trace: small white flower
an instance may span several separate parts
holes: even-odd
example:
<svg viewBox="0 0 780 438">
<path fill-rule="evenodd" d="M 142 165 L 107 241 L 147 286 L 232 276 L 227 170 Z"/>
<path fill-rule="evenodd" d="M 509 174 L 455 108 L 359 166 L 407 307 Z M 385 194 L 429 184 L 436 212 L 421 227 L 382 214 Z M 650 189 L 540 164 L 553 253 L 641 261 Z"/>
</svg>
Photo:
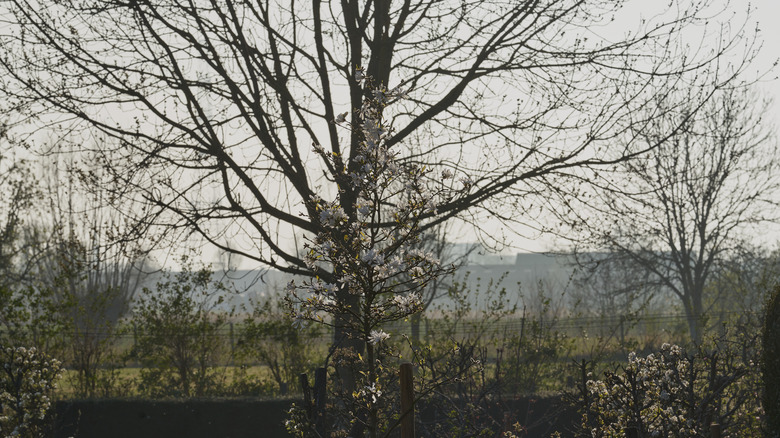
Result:
<svg viewBox="0 0 780 438">
<path fill-rule="evenodd" d="M 332 207 L 328 208 L 324 208 L 320 213 L 320 222 L 330 227 L 333 227 L 347 219 L 346 218 L 346 215 L 341 207 Z"/>
<path fill-rule="evenodd" d="M 390 336 L 389 334 L 381 330 L 373 330 L 370 334 L 368 341 L 370 343 L 373 345 L 376 345 L 387 340 Z"/>
<path fill-rule="evenodd" d="M 334 249 L 332 240 L 325 240 L 320 246 L 320 253 L 324 255 L 328 255 Z"/>
<path fill-rule="evenodd" d="M 292 280 L 286 285 L 285 290 L 285 291 L 287 294 L 291 294 L 295 292 L 296 288 L 296 286 L 294 280 Z"/>
<path fill-rule="evenodd" d="M 335 304 L 334 300 L 326 295 L 316 294 L 309 298 L 309 299 L 314 306 L 318 307 L 331 306 Z"/>
<path fill-rule="evenodd" d="M 415 293 L 411 293 L 406 295 L 397 295 L 393 297 L 393 303 L 404 313 L 410 313 L 415 310 L 421 303 L 419 295 Z"/>
<path fill-rule="evenodd" d="M 292 324 L 293 327 L 300 330 L 301 329 L 305 328 L 308 324 L 307 315 L 301 312 L 296 313 L 296 314 Z"/>
<path fill-rule="evenodd" d="M 380 265 L 384 263 L 384 257 L 380 252 L 373 248 L 365 252 L 361 257 L 361 261 L 368 263 L 372 265 Z"/>
<path fill-rule="evenodd" d="M 434 199 L 430 198 L 425 202 L 425 211 L 427 212 L 431 212 L 434 214 L 438 213 L 437 212 L 438 204 Z"/>
<path fill-rule="evenodd" d="M 364 397 L 369 396 L 372 403 L 376 403 L 379 397 L 382 395 L 382 391 L 376 388 L 376 382 L 366 386 L 359 391 L 360 395 Z"/>
<path fill-rule="evenodd" d="M 407 87 L 405 88 L 403 87 L 403 83 L 402 83 L 392 90 L 390 92 L 391 95 L 399 99 L 407 99 L 408 97 L 408 93 L 411 89 L 411 87 Z"/>
<path fill-rule="evenodd" d="M 371 213 L 371 209 L 370 205 L 366 204 L 362 204 L 358 206 L 358 211 L 361 215 L 366 216 L 367 216 Z"/>
</svg>

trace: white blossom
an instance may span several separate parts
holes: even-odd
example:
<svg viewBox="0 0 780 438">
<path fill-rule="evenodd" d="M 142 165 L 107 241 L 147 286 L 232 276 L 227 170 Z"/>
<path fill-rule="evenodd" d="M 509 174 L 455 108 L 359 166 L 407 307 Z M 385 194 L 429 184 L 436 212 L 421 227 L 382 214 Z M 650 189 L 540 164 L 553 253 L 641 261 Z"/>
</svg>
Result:
<svg viewBox="0 0 780 438">
<path fill-rule="evenodd" d="M 374 248 L 372 248 L 365 252 L 361 257 L 361 261 L 365 262 L 372 265 L 380 265 L 384 263 L 384 257 L 382 253 Z"/>
<path fill-rule="evenodd" d="M 295 292 L 296 288 L 295 282 L 296 281 L 292 280 L 286 285 L 285 289 L 285 293 L 287 294 L 291 294 Z"/>
<path fill-rule="evenodd" d="M 334 227 L 342 222 L 346 220 L 346 215 L 343 209 L 339 206 L 334 206 L 327 208 L 323 208 L 320 212 L 320 221 L 321 223 L 330 227 Z"/>
<path fill-rule="evenodd" d="M 371 213 L 371 207 L 368 203 L 363 203 L 358 206 L 358 211 L 361 215 L 365 216 L 369 216 Z"/>
<path fill-rule="evenodd" d="M 376 345 L 388 339 L 391 335 L 381 330 L 372 330 L 367 341 L 373 345 Z"/>
<path fill-rule="evenodd" d="M 293 327 L 297 329 L 303 329 L 308 325 L 309 321 L 309 315 L 303 312 L 297 312 L 294 317 L 292 324 Z"/>
<path fill-rule="evenodd" d="M 422 304 L 419 294 L 415 293 L 411 293 L 403 295 L 397 295 L 393 297 L 393 303 L 398 307 L 401 312 L 406 313 L 410 313 L 414 311 Z"/>
<path fill-rule="evenodd" d="M 378 398 L 382 396 L 382 391 L 376 388 L 376 383 L 372 383 L 371 385 L 367 385 L 359 391 L 360 396 L 364 397 L 368 399 L 375 404 L 378 400 Z"/>
<path fill-rule="evenodd" d="M 422 267 L 416 266 L 409 271 L 409 273 L 413 278 L 417 278 L 422 277 L 425 273 Z"/>
</svg>

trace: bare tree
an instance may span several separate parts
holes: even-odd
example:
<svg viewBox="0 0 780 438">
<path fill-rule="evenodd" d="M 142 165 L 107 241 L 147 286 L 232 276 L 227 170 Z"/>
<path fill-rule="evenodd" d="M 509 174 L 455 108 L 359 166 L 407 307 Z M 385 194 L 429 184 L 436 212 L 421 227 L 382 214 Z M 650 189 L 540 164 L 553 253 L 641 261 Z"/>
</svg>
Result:
<svg viewBox="0 0 780 438">
<path fill-rule="evenodd" d="M 587 313 L 601 317 L 616 316 L 624 317 L 646 306 L 658 291 L 654 281 L 643 267 L 636 264 L 629 258 L 623 258 L 611 253 L 580 253 L 573 256 L 571 263 L 577 269 L 573 277 L 574 288 L 571 299 L 575 302 L 578 309 L 582 309 Z"/>
<path fill-rule="evenodd" d="M 26 275 L 30 266 L 22 256 L 26 252 L 25 243 L 23 238 L 24 220 L 32 206 L 37 194 L 38 187 L 35 182 L 29 179 L 29 163 L 23 160 L 15 160 L 11 157 L 5 155 L 5 151 L 0 151 L 0 290 L 18 286 Z M 4 137 L 4 132 L 0 132 L 0 139 Z"/>
<path fill-rule="evenodd" d="M 118 334 L 120 320 L 127 315 L 132 301 L 145 275 L 148 248 L 144 247 L 145 241 L 115 241 L 114 236 L 122 234 L 122 230 L 127 224 L 102 197 L 106 192 L 95 188 L 85 189 L 82 184 L 91 184 L 91 179 L 80 180 L 78 176 L 91 175 L 98 171 L 88 162 L 78 164 L 79 173 L 72 171 L 78 160 L 74 156 L 58 155 L 45 159 L 41 167 L 42 191 L 41 195 L 47 205 L 39 210 L 42 214 L 29 225 L 37 228 L 35 234 L 37 241 L 31 243 L 38 255 L 35 265 L 33 288 L 47 290 L 53 301 L 53 308 L 65 332 L 60 334 L 67 340 L 69 365 L 77 372 L 74 386 L 78 394 L 85 396 L 97 395 L 99 371 L 109 358 Z"/>
<path fill-rule="evenodd" d="M 525 199 L 584 169 L 621 162 L 656 147 L 665 137 L 649 143 L 636 141 L 662 113 L 638 113 L 662 93 L 669 104 L 664 112 L 677 113 L 682 102 L 700 104 L 743 69 L 754 53 L 753 39 L 737 26 L 716 23 L 709 1 L 675 2 L 666 13 L 631 25 L 627 33 L 610 21 L 621 11 L 621 2 L 568 0 L 483 1 L 392 0 L 295 3 L 283 1 L 136 0 L 62 1 L 13 0 L 3 4 L 1 15 L 8 23 L 0 37 L 0 66 L 14 98 L 44 113 L 70 114 L 73 128 L 84 125 L 119 140 L 117 148 L 103 142 L 97 151 L 114 177 L 111 188 L 136 190 L 144 195 L 123 205 L 143 225 L 177 238 L 193 232 L 220 249 L 287 273 L 318 276 L 329 282 L 337 282 L 339 268 L 311 270 L 287 243 L 291 236 L 325 233 L 314 196 L 336 201 L 351 223 L 357 220 L 359 200 L 348 176 L 362 164 L 358 152 L 364 139 L 361 129 L 341 131 L 335 120 L 361 121 L 360 112 L 372 87 L 411 89 L 407 98 L 382 117 L 394 128 L 386 144 L 397 151 L 399 163 L 412 162 L 438 168 L 426 175 L 432 187 L 449 194 L 427 213 L 426 229 L 458 216 L 479 226 L 487 216 L 516 225 L 531 206 Z M 688 25 L 703 25 L 703 42 L 715 34 L 717 42 L 695 51 L 682 36 Z M 727 75 L 714 61 L 739 51 Z M 343 284 L 337 298 L 356 309 L 356 299 Z M 693 112 L 669 125 L 669 135 L 677 132 Z M 225 236 L 242 243 L 241 247 L 227 247 Z M 338 328 L 349 325 L 336 323 L 336 340 L 343 337 Z M 371 82 L 361 82 L 357 76 L 370 75 Z"/>
<path fill-rule="evenodd" d="M 665 139 L 645 157 L 620 165 L 623 178 L 614 178 L 612 190 L 603 191 L 601 209 L 581 216 L 576 224 L 590 235 L 585 239 L 586 245 L 599 247 L 610 252 L 612 256 L 629 260 L 644 269 L 653 281 L 678 298 L 687 317 L 691 339 L 700 342 L 706 310 L 708 282 L 715 277 L 720 266 L 737 253 L 750 227 L 774 220 L 776 213 L 772 199 L 779 186 L 777 145 L 762 117 L 767 105 L 746 89 L 729 89 L 721 92 L 694 117 L 689 118 L 675 135 Z M 664 137 L 675 120 L 657 122 L 653 130 L 640 134 L 645 141 L 652 144 Z"/>
</svg>

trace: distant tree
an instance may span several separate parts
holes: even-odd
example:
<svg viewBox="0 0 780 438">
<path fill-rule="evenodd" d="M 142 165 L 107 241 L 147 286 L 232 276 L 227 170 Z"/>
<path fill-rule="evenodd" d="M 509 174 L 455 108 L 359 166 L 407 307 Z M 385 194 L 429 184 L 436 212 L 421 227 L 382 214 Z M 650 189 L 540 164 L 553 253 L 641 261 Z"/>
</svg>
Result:
<svg viewBox="0 0 780 438">
<path fill-rule="evenodd" d="M 413 246 L 439 260 L 441 264 L 451 266 L 451 274 L 433 278 L 420 293 L 422 311 L 409 316 L 410 327 L 411 331 L 410 336 L 413 342 L 419 342 L 421 338 L 421 325 L 424 312 L 429 309 L 435 300 L 446 296 L 455 283 L 455 274 L 457 270 L 467 266 L 468 256 L 475 250 L 476 246 L 469 247 L 463 254 L 455 254 L 452 247 L 453 243 L 447 239 L 448 233 L 447 225 L 439 225 L 422 234 L 419 239 Z"/>
<path fill-rule="evenodd" d="M 21 145 L 7 137 L 6 125 L 1 125 L 0 130 L 0 344 L 9 347 L 36 347 L 43 351 L 56 349 L 55 345 L 61 345 L 61 341 L 57 341 L 61 327 L 54 314 L 53 301 L 50 290 L 42 291 L 31 286 L 36 265 L 40 259 L 40 250 L 30 237 L 31 218 L 35 215 L 40 200 L 41 184 L 30 177 L 33 167 L 31 162 L 20 157 L 15 149 Z"/>
<path fill-rule="evenodd" d="M 75 166 L 78 158 L 65 154 L 47 158 L 40 163 L 41 191 L 37 217 L 29 220 L 27 244 L 37 255 L 28 289 L 47 299 L 50 315 L 63 330 L 59 334 L 68 350 L 61 355 L 76 373 L 74 387 L 79 395 L 92 397 L 96 394 L 99 374 L 110 359 L 120 328 L 120 320 L 125 317 L 145 275 L 144 269 L 148 267 L 146 241 L 129 241 L 116 239 L 127 224 L 104 198 L 107 194 L 98 187 L 91 187 L 93 181 L 84 176 L 98 171 L 86 163 Z M 77 166 L 80 172 L 72 171 Z"/>
<path fill-rule="evenodd" d="M 644 157 L 618 165 L 623 177 L 608 181 L 611 190 L 603 190 L 599 209 L 580 216 L 573 224 L 586 234 L 583 240 L 585 245 L 603 250 L 613 257 L 626 259 L 645 270 L 651 281 L 661 286 L 678 298 L 687 317 L 691 339 L 700 342 L 706 316 L 705 307 L 708 283 L 740 247 L 750 227 L 774 220 L 777 213 L 771 198 L 779 187 L 777 145 L 763 116 L 767 104 L 746 89 L 728 89 L 721 92 L 693 117 L 688 118 L 674 135 L 667 135 L 679 120 L 658 120 L 650 130 L 636 134 L 645 141 L 660 144 Z M 665 112 L 665 103 L 661 100 L 656 111 Z"/>
<path fill-rule="evenodd" d="M 298 384 L 301 373 L 312 373 L 319 364 L 322 355 L 317 352 L 322 350 L 320 342 L 324 333 L 321 326 L 313 325 L 302 328 L 292 325 L 293 320 L 279 301 L 264 300 L 255 304 L 254 313 L 242 320 L 240 334 L 236 349 L 237 359 L 248 364 L 261 364 L 267 368 L 278 387 L 279 394 L 283 396 Z"/>
<path fill-rule="evenodd" d="M 777 274 L 780 270 L 780 252 L 776 249 L 751 245 L 745 245 L 730 254 L 726 260 L 722 261 L 706 287 L 706 295 L 705 306 L 707 310 L 718 323 L 736 323 L 745 325 L 754 329 L 758 329 L 762 323 L 761 313 L 769 292 L 776 281 Z"/>
<path fill-rule="evenodd" d="M 6 289 L 13 286 L 18 286 L 27 273 L 30 266 L 22 256 L 25 251 L 24 226 L 24 221 L 35 200 L 38 187 L 29 177 L 29 163 L 23 160 L 15 160 L 7 155 L 6 151 L 0 150 L 0 288 Z M 4 133 L 0 133 L 0 140 L 2 142 Z"/>
<path fill-rule="evenodd" d="M 780 436 L 780 284 L 776 284 L 769 290 L 765 308 L 762 332 L 762 350 L 761 371 L 764 385 L 762 397 L 763 406 L 765 410 L 766 436 L 774 438 Z"/>
</svg>

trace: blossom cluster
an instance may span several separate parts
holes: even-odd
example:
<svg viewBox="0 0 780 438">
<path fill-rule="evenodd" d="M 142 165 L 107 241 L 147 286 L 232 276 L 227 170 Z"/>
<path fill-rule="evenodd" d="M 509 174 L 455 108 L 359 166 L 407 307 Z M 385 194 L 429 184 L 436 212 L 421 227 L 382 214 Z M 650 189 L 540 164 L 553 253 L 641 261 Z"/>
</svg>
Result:
<svg viewBox="0 0 780 438">
<path fill-rule="evenodd" d="M 337 326 L 339 334 L 361 341 L 359 351 L 334 350 L 333 361 L 339 372 L 349 366 L 354 377 L 347 392 L 340 393 L 339 407 L 334 423 L 342 426 L 360 421 L 374 432 L 391 424 L 391 391 L 386 383 L 397 376 L 382 364 L 385 358 L 394 354 L 391 334 L 385 331 L 389 322 L 400 320 L 423 310 L 422 292 L 429 283 L 454 268 L 445 266 L 434 255 L 418 248 L 425 222 L 434 216 L 441 201 L 460 193 L 444 186 L 442 181 L 455 178 L 451 171 L 443 169 L 440 181 L 432 168 L 399 158 L 398 149 L 392 142 L 392 127 L 385 123 L 384 113 L 388 104 L 405 97 L 407 91 L 400 87 L 389 89 L 376 85 L 359 68 L 354 78 L 365 90 L 363 103 L 349 119 L 349 113 L 339 114 L 333 122 L 347 129 L 351 137 L 360 139 L 348 153 L 314 146 L 339 189 L 334 200 L 315 195 L 306 200 L 306 210 L 318 230 L 305 244 L 304 264 L 314 274 L 311 279 L 298 283 L 292 281 L 287 285 L 286 295 L 296 327 L 315 322 Z M 294 434 L 303 433 L 297 422 L 302 418 L 295 413 L 287 427 Z M 470 182 L 459 191 L 468 190 L 474 183 Z"/>
<path fill-rule="evenodd" d="M 61 377 L 62 370 L 60 361 L 48 357 L 35 348 L 15 347 L 8 347 L 0 346 L 0 362 L 2 366 L 0 373 L 0 436 L 38 436 L 45 423 L 46 416 L 51 406 L 50 392 L 57 387 L 56 381 Z"/>
<path fill-rule="evenodd" d="M 642 358 L 631 352 L 622 374 L 607 373 L 604 380 L 589 380 L 586 385 L 591 402 L 590 411 L 598 416 L 595 427 L 590 423 L 591 436 L 601 438 L 624 438 L 626 428 L 635 428 L 640 432 L 640 436 L 659 437 L 690 437 L 701 436 L 704 427 L 697 421 L 693 404 L 693 389 L 692 362 L 677 345 L 663 344 L 660 352 Z"/>
<path fill-rule="evenodd" d="M 352 121 L 348 122 L 348 113 L 339 114 L 333 122 L 360 134 L 361 141 L 348 164 L 342 162 L 342 156 L 315 145 L 315 150 L 325 161 L 340 189 L 337 199 L 327 200 L 315 195 L 306 202 L 309 210 L 322 230 L 306 242 L 304 260 L 306 266 L 316 274 L 314 278 L 301 283 L 289 282 L 286 291 L 294 305 L 295 325 L 303 325 L 308 321 L 326 322 L 327 315 L 343 313 L 342 303 L 338 297 L 347 295 L 356 296 L 364 308 L 349 310 L 358 316 L 355 324 L 365 342 L 378 345 L 372 332 L 384 322 L 401 319 L 422 309 L 422 301 L 418 291 L 447 269 L 431 254 L 415 248 L 423 221 L 435 212 L 440 194 L 427 189 L 432 170 L 413 163 L 400 161 L 388 140 L 394 131 L 384 122 L 383 113 L 387 105 L 406 96 L 407 91 L 400 86 L 390 90 L 371 84 L 371 80 L 359 68 L 354 78 L 366 86 L 367 96 Z"/>
</svg>

